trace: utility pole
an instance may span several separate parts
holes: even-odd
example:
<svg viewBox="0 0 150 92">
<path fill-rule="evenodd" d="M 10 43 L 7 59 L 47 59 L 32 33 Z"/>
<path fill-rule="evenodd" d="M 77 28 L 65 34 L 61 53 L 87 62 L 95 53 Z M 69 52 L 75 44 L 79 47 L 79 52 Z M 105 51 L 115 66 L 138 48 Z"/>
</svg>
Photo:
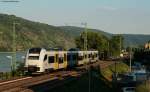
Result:
<svg viewBox="0 0 150 92">
<path fill-rule="evenodd" d="M 12 67 L 13 71 L 13 75 L 14 77 L 14 72 L 16 69 L 16 25 L 20 24 L 19 23 L 13 22 L 13 55 L 12 60 L 13 62 Z"/>
<path fill-rule="evenodd" d="M 10 58 L 10 62 L 11 72 L 13 72 L 12 61 L 12 56 L 6 56 L 9 60 Z"/>
<path fill-rule="evenodd" d="M 130 72 L 132 72 L 132 47 L 130 45 Z"/>
<path fill-rule="evenodd" d="M 86 68 L 88 71 L 89 79 L 89 92 L 91 92 L 91 73 L 89 72 L 91 72 L 90 68 L 91 68 L 90 66 L 89 69 L 88 69 L 87 64 L 88 64 L 87 61 L 88 54 L 87 53 L 88 48 L 87 41 L 88 43 L 87 38 L 87 23 L 80 23 L 85 26 L 84 31 L 85 35 L 84 33 L 84 52 L 85 50 L 84 58 L 86 66 Z"/>
<path fill-rule="evenodd" d="M 121 56 L 122 45 L 121 38 L 121 34 L 120 36 L 120 54 Z"/>
<path fill-rule="evenodd" d="M 110 56 L 109 50 L 110 51 L 109 47 L 110 49 L 109 42 L 108 40 L 108 51 L 107 55 L 108 53 L 107 57 L 111 57 Z"/>
<path fill-rule="evenodd" d="M 81 25 L 84 25 L 84 49 L 85 53 L 84 51 L 84 57 L 85 61 L 83 62 L 87 63 L 87 23 L 81 23 Z"/>
</svg>

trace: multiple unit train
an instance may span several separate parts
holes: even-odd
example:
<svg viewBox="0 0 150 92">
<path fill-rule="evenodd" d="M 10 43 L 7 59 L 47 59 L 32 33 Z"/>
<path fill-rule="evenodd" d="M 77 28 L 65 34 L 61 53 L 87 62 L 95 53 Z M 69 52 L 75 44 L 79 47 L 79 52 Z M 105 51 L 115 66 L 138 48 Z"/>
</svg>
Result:
<svg viewBox="0 0 150 92">
<path fill-rule="evenodd" d="M 28 50 L 26 55 L 25 62 L 25 72 L 36 73 L 41 73 L 48 72 L 52 70 L 65 69 L 69 67 L 79 66 L 84 64 L 91 63 L 98 61 L 99 57 L 98 59 L 98 51 L 81 51 L 77 50 L 61 51 L 51 50 L 49 51 L 43 48 L 32 48 Z"/>
</svg>

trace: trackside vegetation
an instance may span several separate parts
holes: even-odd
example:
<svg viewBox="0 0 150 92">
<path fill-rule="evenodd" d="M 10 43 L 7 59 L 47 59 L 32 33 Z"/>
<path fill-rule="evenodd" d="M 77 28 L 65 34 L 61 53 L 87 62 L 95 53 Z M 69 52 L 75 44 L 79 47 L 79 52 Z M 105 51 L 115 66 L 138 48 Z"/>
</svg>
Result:
<svg viewBox="0 0 150 92">
<path fill-rule="evenodd" d="M 136 92 L 149 92 L 150 89 L 148 81 L 147 82 L 137 85 L 136 90 Z"/>
<path fill-rule="evenodd" d="M 114 64 L 102 70 L 101 71 L 102 74 L 107 80 L 112 81 L 112 76 L 114 73 L 121 74 L 125 73 L 129 71 L 129 66 L 124 63 L 118 63 Z"/>
<path fill-rule="evenodd" d="M 76 43 L 77 48 L 81 48 L 79 49 L 84 50 L 84 44 L 86 34 L 87 36 L 87 48 L 88 50 L 95 49 L 99 51 L 101 53 L 105 54 L 105 56 L 111 56 L 109 55 L 114 56 L 118 56 L 120 52 L 120 46 L 123 50 L 123 40 L 124 40 L 122 36 L 121 35 L 117 35 L 113 36 L 110 38 L 107 37 L 97 32 L 93 32 L 88 30 L 87 32 L 82 32 L 80 36 L 76 37 L 75 41 Z"/>
<path fill-rule="evenodd" d="M 5 80 L 12 79 L 16 77 L 21 77 L 25 76 L 24 70 L 23 66 L 24 68 L 24 63 L 20 63 L 18 60 L 17 65 L 17 69 L 16 70 L 12 70 L 9 72 L 0 72 L 0 80 Z"/>
<path fill-rule="evenodd" d="M 114 71 L 115 64 L 114 64 L 110 66 L 101 70 L 100 67 L 91 68 L 90 71 L 91 69 L 90 74 L 90 91 L 93 92 L 115 92 L 115 90 L 112 83 L 111 77 Z M 79 78 L 78 79 L 68 83 L 58 88 L 50 90 L 52 92 L 61 92 L 63 89 L 63 92 L 89 92 L 89 75 L 88 73 L 84 75 Z M 116 71 L 120 73 L 126 72 L 127 71 L 129 67 L 125 64 L 123 63 L 120 63 L 116 64 L 117 68 Z"/>
</svg>

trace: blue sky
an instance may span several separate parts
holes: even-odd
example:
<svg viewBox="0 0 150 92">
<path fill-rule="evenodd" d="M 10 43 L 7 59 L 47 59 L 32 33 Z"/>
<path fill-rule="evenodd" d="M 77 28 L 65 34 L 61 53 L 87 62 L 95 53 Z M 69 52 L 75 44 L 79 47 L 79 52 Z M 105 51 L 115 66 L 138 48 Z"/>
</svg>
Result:
<svg viewBox="0 0 150 92">
<path fill-rule="evenodd" d="M 81 23 L 83 22 L 87 22 L 89 28 L 100 29 L 106 31 L 104 32 L 108 32 L 116 34 L 121 33 L 142 34 L 150 34 L 150 0 L 18 0 L 21 2 L 17 3 L 8 3 L 0 2 L 0 13 L 14 14 L 14 15 L 25 18 L 31 20 L 58 26 L 70 25 L 71 26 L 82 26 Z"/>
</svg>

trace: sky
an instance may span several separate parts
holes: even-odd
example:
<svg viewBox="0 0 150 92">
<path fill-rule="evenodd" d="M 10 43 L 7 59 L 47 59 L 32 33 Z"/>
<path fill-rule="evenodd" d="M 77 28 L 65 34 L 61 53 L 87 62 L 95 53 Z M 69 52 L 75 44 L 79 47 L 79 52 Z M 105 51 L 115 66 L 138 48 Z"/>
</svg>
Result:
<svg viewBox="0 0 150 92">
<path fill-rule="evenodd" d="M 63 26 L 75 26 L 84 27 L 84 26 L 80 24 L 85 23 L 87 23 L 87 27 L 90 28 L 98 29 L 102 30 L 106 32 L 117 34 L 123 33 L 128 34 L 150 34 L 150 0 L 18 0 L 21 2 L 7 2 L 9 3 L 4 2 L 0 2 L 0 13 L 11 14 L 27 19 L 38 22 L 45 23 L 50 24 L 48 25 Z"/>
</svg>

